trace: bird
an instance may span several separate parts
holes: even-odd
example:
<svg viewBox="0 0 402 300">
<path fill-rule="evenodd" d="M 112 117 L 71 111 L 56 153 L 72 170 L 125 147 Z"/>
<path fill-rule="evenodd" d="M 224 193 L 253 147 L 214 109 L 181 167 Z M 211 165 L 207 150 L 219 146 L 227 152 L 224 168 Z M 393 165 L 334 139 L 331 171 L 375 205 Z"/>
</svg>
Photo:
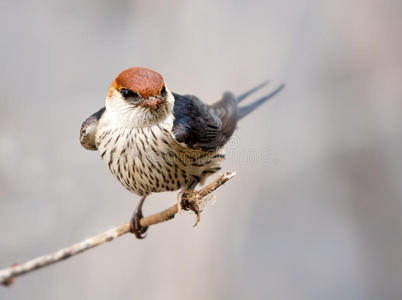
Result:
<svg viewBox="0 0 402 300">
<path fill-rule="evenodd" d="M 146 197 L 152 193 L 181 190 L 183 192 L 193 191 L 198 184 L 203 184 L 208 177 L 220 170 L 225 156 L 224 148 L 235 131 L 238 121 L 252 112 L 283 89 L 284 83 L 268 94 L 249 104 L 240 105 L 247 97 L 267 85 L 269 81 L 264 82 L 236 97 L 232 92 L 225 92 L 220 100 L 212 104 L 205 103 L 194 95 L 183 95 L 170 91 L 160 74 L 150 69 L 142 67 L 131 67 L 121 72 L 112 82 L 107 92 L 105 106 L 93 114 L 82 123 L 80 134 L 80 143 L 85 149 L 97 151 L 111 172 L 126 189 L 141 197 L 130 223 L 130 231 L 139 239 L 145 238 L 147 227 L 140 226 L 140 220 L 143 216 L 142 209 Z"/>
</svg>

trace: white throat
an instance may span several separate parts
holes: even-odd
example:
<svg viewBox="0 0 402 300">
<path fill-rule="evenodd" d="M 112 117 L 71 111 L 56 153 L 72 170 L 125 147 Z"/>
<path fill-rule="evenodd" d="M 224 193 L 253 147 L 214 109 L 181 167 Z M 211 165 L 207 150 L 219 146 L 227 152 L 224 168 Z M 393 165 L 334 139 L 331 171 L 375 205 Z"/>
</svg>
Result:
<svg viewBox="0 0 402 300">
<path fill-rule="evenodd" d="M 106 108 L 105 115 L 102 119 L 102 123 L 107 123 L 107 125 L 114 127 L 133 128 L 146 127 L 150 127 L 164 121 L 168 116 L 172 114 L 174 102 L 174 96 L 166 87 L 167 93 L 167 101 L 162 106 L 155 110 L 140 106 L 134 106 L 126 101 L 117 90 L 113 90 L 106 99 Z"/>
</svg>

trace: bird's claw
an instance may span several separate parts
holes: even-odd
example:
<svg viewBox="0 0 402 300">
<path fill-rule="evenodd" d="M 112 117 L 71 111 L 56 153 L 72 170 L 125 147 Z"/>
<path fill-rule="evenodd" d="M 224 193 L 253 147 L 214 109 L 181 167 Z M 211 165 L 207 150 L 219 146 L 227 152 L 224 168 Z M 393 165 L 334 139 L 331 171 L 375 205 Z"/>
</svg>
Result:
<svg viewBox="0 0 402 300">
<path fill-rule="evenodd" d="M 197 226 L 200 221 L 200 214 L 201 210 L 197 202 L 198 201 L 189 201 L 188 199 L 191 193 L 192 192 L 183 192 L 179 194 L 180 199 L 178 202 L 179 209 L 188 210 L 189 210 L 193 211 L 196 215 L 196 222 L 193 226 L 193 227 Z"/>
<path fill-rule="evenodd" d="M 131 232 L 135 235 L 137 239 L 144 239 L 146 236 L 146 234 L 145 234 L 148 228 L 149 227 L 145 227 L 141 226 L 140 221 L 143 218 L 142 211 L 136 211 L 131 219 L 130 226 L 130 232 Z"/>
</svg>

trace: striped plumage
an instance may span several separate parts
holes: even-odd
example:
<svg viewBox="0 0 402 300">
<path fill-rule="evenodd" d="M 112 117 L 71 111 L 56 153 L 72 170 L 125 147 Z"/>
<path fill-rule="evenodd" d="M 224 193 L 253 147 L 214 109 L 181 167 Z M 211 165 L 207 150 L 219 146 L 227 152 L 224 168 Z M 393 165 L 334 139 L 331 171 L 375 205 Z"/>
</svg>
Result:
<svg viewBox="0 0 402 300">
<path fill-rule="evenodd" d="M 107 116 L 101 120 L 101 125 L 96 135 L 96 142 L 98 150 L 102 158 L 113 174 L 127 189 L 139 195 L 147 195 L 154 192 L 173 191 L 181 188 L 185 190 L 193 188 L 198 183 L 204 181 L 206 177 L 220 169 L 220 163 L 224 157 L 222 148 L 212 153 L 198 150 L 188 151 L 188 148 L 176 141 L 171 132 L 173 124 L 173 116 L 169 115 L 164 121 L 149 127 L 140 127 L 130 128 L 108 125 Z"/>
</svg>

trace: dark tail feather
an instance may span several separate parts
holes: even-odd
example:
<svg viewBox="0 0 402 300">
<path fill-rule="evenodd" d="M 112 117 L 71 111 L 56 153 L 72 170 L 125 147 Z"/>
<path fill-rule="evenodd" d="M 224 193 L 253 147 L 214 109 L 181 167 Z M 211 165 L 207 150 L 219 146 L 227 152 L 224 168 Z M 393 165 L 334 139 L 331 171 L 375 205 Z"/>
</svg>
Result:
<svg viewBox="0 0 402 300">
<path fill-rule="evenodd" d="M 269 94 L 259 99 L 252 103 L 245 106 L 241 107 L 238 108 L 238 119 L 240 119 L 242 118 L 256 109 L 262 104 L 277 94 L 284 88 L 285 84 L 281 84 L 279 87 Z M 252 91 L 251 89 L 252 92 L 255 88 Z"/>
<path fill-rule="evenodd" d="M 271 81 L 266 81 L 253 88 L 241 95 L 236 98 L 237 103 L 239 103 L 250 95 L 257 91 L 268 84 Z"/>
</svg>

